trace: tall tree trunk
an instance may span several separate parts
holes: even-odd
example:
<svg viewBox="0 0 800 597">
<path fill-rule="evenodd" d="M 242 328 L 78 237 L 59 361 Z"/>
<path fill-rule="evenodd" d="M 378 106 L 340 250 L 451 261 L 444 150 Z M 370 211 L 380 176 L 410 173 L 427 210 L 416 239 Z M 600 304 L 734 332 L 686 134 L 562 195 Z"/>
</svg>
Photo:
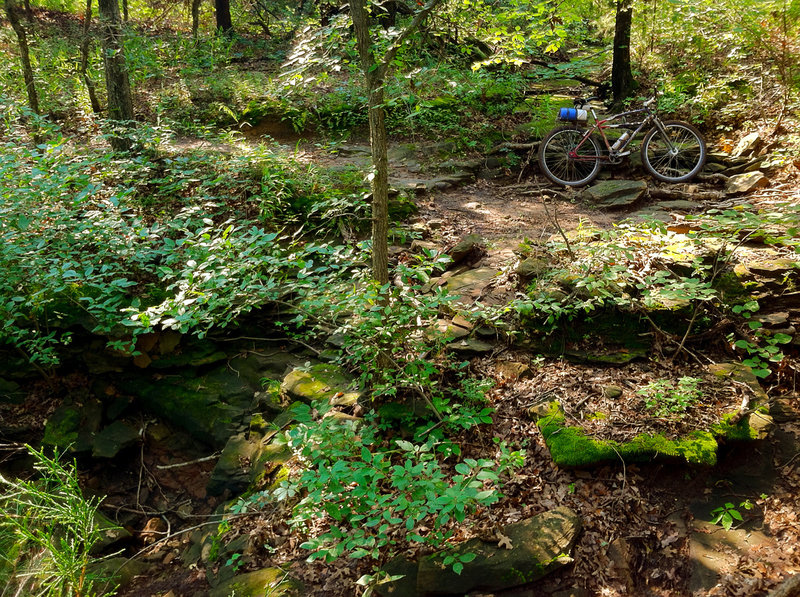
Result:
<svg viewBox="0 0 800 597">
<path fill-rule="evenodd" d="M 128 22 L 129 18 L 128 0 L 122 0 L 123 18 L 123 22 Z"/>
<path fill-rule="evenodd" d="M 614 106 L 620 106 L 637 86 L 632 74 L 631 65 L 630 49 L 632 18 L 632 0 L 616 0 L 616 9 L 615 31 L 613 49 L 612 78 L 612 88 Z"/>
<path fill-rule="evenodd" d="M 384 82 L 397 52 L 406 40 L 442 0 L 429 0 L 415 15 L 411 22 L 396 39 L 379 62 L 373 52 L 374 45 L 371 38 L 371 24 L 365 0 L 350 0 L 349 4 L 360 59 L 368 96 L 368 117 L 373 167 L 372 192 L 372 274 L 374 279 L 382 285 L 389 282 L 388 263 L 388 145 L 385 123 L 384 96 Z"/>
<path fill-rule="evenodd" d="M 192 36 L 195 41 L 198 37 L 201 0 L 192 0 L 191 5 L 192 31 Z"/>
<path fill-rule="evenodd" d="M 231 32 L 233 29 L 230 7 L 230 0 L 215 0 L 215 6 L 217 29 L 227 33 Z"/>
<path fill-rule="evenodd" d="M 366 88 L 368 96 L 368 117 L 373 166 L 372 195 L 372 276 L 381 286 L 389 282 L 388 266 L 388 146 L 385 125 L 384 94 L 383 80 L 386 70 L 385 66 L 376 64 L 375 58 L 372 52 L 372 41 L 370 35 L 370 21 L 364 0 L 350 0 L 350 7 L 362 69 L 365 76 Z"/>
<path fill-rule="evenodd" d="M 118 0 L 98 0 L 99 13 L 102 30 L 102 42 L 106 83 L 108 98 L 108 114 L 110 121 L 131 122 L 134 118 L 131 92 L 122 39 L 122 28 Z M 128 150 L 131 146 L 130 139 L 112 133 L 110 140 L 112 147 L 116 150 Z"/>
<path fill-rule="evenodd" d="M 38 96 L 35 84 L 33 70 L 31 65 L 26 32 L 20 21 L 20 10 L 15 0 L 4 0 L 4 6 L 7 17 L 17 37 L 20 54 L 20 59 L 28 100 L 29 107 L 34 113 L 39 114 L 40 112 Z"/>
<path fill-rule="evenodd" d="M 92 108 L 93 114 L 100 114 L 101 108 L 97 95 L 94 83 L 88 73 L 88 69 L 89 51 L 91 42 L 90 31 L 92 12 L 92 0 L 86 0 L 86 4 L 83 29 L 83 37 L 81 41 L 80 52 L 80 75 L 86 86 Z"/>
</svg>

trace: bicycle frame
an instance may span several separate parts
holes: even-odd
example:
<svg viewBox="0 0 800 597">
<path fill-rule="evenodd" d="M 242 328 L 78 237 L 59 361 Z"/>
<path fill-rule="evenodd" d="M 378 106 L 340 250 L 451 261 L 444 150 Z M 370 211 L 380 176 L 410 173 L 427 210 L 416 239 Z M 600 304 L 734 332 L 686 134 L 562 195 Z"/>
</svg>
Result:
<svg viewBox="0 0 800 597">
<path fill-rule="evenodd" d="M 658 116 L 650 107 L 656 98 L 652 98 L 644 103 L 644 107 L 613 115 L 607 118 L 599 120 L 593 107 L 590 106 L 590 111 L 595 122 L 586 132 L 578 145 L 569 152 L 569 157 L 574 160 L 587 162 L 599 160 L 605 162 L 613 163 L 631 153 L 624 151 L 634 138 L 649 126 L 655 125 L 666 142 L 671 152 L 675 150 Z M 608 154 L 596 157 L 579 156 L 577 151 L 594 132 L 599 132 L 602 138 Z M 610 143 L 605 133 L 605 129 L 618 128 L 630 129 L 636 127 L 634 131 L 616 148 Z M 608 124 L 618 120 L 643 113 L 647 114 L 640 122 L 613 124 Z"/>
</svg>

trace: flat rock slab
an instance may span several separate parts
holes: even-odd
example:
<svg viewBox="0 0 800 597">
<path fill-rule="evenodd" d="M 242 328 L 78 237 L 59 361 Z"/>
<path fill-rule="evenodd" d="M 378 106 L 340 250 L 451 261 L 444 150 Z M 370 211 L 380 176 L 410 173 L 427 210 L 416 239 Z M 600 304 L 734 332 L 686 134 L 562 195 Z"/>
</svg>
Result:
<svg viewBox="0 0 800 597">
<path fill-rule="evenodd" d="M 120 451 L 137 443 L 140 439 L 140 430 L 136 427 L 127 424 L 122 421 L 114 421 L 109 425 L 102 429 L 94 438 L 92 449 L 92 453 L 93 457 L 111 458 L 115 457 Z"/>
<path fill-rule="evenodd" d="M 609 209 L 615 209 L 622 208 L 633 205 L 641 199 L 647 190 L 647 184 L 643 181 L 615 180 L 610 180 L 601 182 L 587 189 L 580 194 L 582 198 L 593 203 L 597 207 Z"/>
<path fill-rule="evenodd" d="M 769 179 L 760 171 L 754 171 L 731 176 L 726 183 L 725 192 L 728 195 L 734 195 L 747 193 L 757 189 L 766 187 L 769 183 Z"/>
<path fill-rule="evenodd" d="M 448 292 L 452 295 L 457 295 L 468 298 L 477 298 L 490 282 L 498 275 L 499 271 L 493 268 L 478 268 L 447 278 L 446 285 Z"/>
<path fill-rule="evenodd" d="M 386 597 L 426 597 L 452 595 L 460 596 L 472 591 L 499 591 L 536 581 L 553 571 L 572 562 L 570 554 L 583 524 L 576 513 L 565 507 L 560 507 L 517 523 L 507 525 L 502 532 L 502 545 L 475 539 L 464 542 L 451 551 L 442 552 L 422 558 L 416 566 L 411 562 L 401 560 L 386 566 L 389 574 L 404 573 L 404 577 L 385 588 L 380 586 L 380 594 Z M 475 558 L 465 564 L 460 574 L 456 574 L 450 566 L 444 566 L 444 558 L 449 555 L 459 556 L 465 554 L 474 554 Z"/>
</svg>

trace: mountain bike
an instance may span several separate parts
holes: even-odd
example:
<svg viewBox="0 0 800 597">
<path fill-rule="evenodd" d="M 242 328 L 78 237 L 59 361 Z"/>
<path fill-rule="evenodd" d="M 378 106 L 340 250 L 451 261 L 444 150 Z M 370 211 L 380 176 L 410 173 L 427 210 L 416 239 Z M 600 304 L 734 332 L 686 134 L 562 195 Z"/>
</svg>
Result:
<svg viewBox="0 0 800 597">
<path fill-rule="evenodd" d="M 598 119 L 594 109 L 589 102 L 598 98 L 576 98 L 574 102 L 575 108 L 561 108 L 558 119 L 572 124 L 554 128 L 541 141 L 538 153 L 538 161 L 542 172 L 555 183 L 568 186 L 583 186 L 594 180 L 603 164 L 618 164 L 631 153 L 629 146 L 632 140 L 643 131 L 651 127 L 644 136 L 641 147 L 642 162 L 646 170 L 658 180 L 673 183 L 688 181 L 700 172 L 705 163 L 707 152 L 704 138 L 693 126 L 685 122 L 674 120 L 661 120 L 653 106 L 657 102 L 655 97 L 643 102 L 641 108 Z M 606 134 L 607 129 L 624 129 L 622 135 L 611 143 Z M 595 122 L 585 130 L 580 127 L 587 124 L 589 113 Z"/>
</svg>

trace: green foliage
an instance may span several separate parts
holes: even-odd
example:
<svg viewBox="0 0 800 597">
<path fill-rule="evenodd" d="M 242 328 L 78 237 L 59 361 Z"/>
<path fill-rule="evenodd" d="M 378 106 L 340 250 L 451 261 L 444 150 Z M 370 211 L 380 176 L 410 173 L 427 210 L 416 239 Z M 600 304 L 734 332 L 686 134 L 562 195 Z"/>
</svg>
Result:
<svg viewBox="0 0 800 597">
<path fill-rule="evenodd" d="M 688 409 L 701 400 L 704 392 L 698 387 L 701 379 L 685 376 L 678 379 L 677 386 L 668 380 L 654 380 L 636 392 L 644 398 L 646 407 L 651 410 L 659 417 L 668 417 L 674 415 L 680 417 L 684 415 Z"/>
<path fill-rule="evenodd" d="M 752 331 L 752 337 L 735 339 L 733 334 L 729 335 L 728 339 L 734 347 L 744 352 L 747 358 L 743 360 L 743 364 L 747 365 L 757 377 L 763 378 L 770 375 L 770 363 L 780 362 L 784 356 L 779 346 L 791 342 L 792 337 L 784 333 L 771 333 L 765 330 L 761 322 L 751 319 L 752 315 L 759 309 L 758 301 L 752 300 L 745 303 L 732 306 L 731 311 L 747 320 L 747 327 Z"/>
<path fill-rule="evenodd" d="M 711 511 L 712 518 L 711 523 L 720 525 L 728 532 L 736 522 L 743 522 L 743 517 L 738 507 L 747 510 L 751 510 L 754 506 L 750 500 L 743 500 L 737 508 L 733 503 L 728 502 L 723 505 Z"/>
<path fill-rule="evenodd" d="M 91 564 L 99 560 L 91 552 L 103 537 L 103 530 L 98 526 L 97 513 L 100 498 L 83 498 L 74 465 L 64 465 L 58 455 L 52 457 L 28 447 L 36 462 L 35 467 L 39 477 L 32 480 L 9 480 L 0 475 L 0 484 L 4 489 L 0 498 L 0 542 L 4 547 L 0 557 L 0 577 L 6 588 L 24 594 L 58 597 L 65 595 L 84 597 L 101 594 L 112 595 L 113 591 L 99 589 L 108 585 L 110 579 L 98 576 L 91 572 Z"/>
<path fill-rule="evenodd" d="M 707 214 L 693 218 L 698 229 L 687 234 L 674 233 L 660 222 L 624 222 L 608 231 L 578 229 L 572 236 L 569 247 L 565 242 L 552 240 L 540 249 L 550 256 L 552 267 L 538 275 L 531 284 L 526 298 L 517 300 L 507 307 L 529 327 L 539 332 L 549 333 L 564 328 L 563 323 L 583 321 L 611 310 L 639 315 L 659 332 L 674 331 L 680 339 L 697 325 L 710 325 L 721 308 L 747 320 L 747 326 L 754 332 L 752 337 L 730 341 L 746 353 L 749 365 L 762 377 L 769 374 L 769 364 L 781 360 L 779 345 L 790 341 L 786 334 L 769 334 L 762 331 L 759 323 L 750 319 L 758 304 L 749 300 L 745 286 L 731 284 L 731 264 L 742 239 L 757 237 L 765 244 L 797 253 L 800 212 L 796 206 L 784 205 L 769 210 L 755 211 L 748 204 L 732 210 L 710 210 Z M 500 317 L 497 311 L 486 310 L 484 316 L 491 321 Z"/>
<path fill-rule="evenodd" d="M 452 520 L 459 522 L 478 507 L 488 507 L 500 498 L 501 476 L 524 462 L 524 451 L 510 452 L 504 444 L 500 446 L 501 457 L 498 461 L 466 459 L 450 467 L 440 460 L 453 452 L 452 446 L 429 437 L 423 444 L 399 439 L 385 441 L 383 431 L 369 421 L 363 423 L 325 415 L 326 405 L 316 405 L 316 414 L 308 405 L 297 405 L 292 409 L 297 425 L 285 433 L 286 442 L 305 467 L 297 477 L 284 481 L 271 495 L 259 494 L 251 498 L 253 503 L 267 499 L 288 500 L 293 506 L 292 527 L 310 537 L 302 546 L 311 551 L 310 559 L 330 560 L 346 555 L 352 558 L 370 557 L 376 559 L 402 538 L 438 548 L 443 547 L 454 531 L 448 524 Z M 455 570 L 466 560 L 452 561 Z"/>
</svg>

